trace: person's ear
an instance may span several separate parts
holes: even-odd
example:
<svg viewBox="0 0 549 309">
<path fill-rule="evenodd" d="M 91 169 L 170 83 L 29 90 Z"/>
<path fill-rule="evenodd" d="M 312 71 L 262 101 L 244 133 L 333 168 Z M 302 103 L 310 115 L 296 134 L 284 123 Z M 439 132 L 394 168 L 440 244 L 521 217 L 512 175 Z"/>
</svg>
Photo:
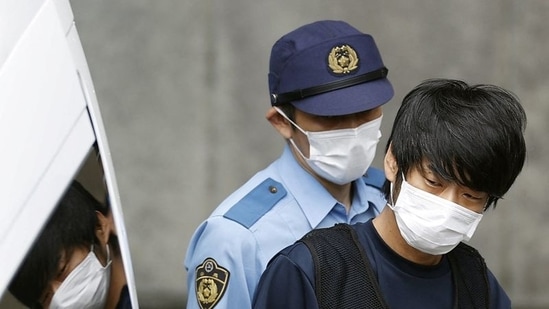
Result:
<svg viewBox="0 0 549 309">
<path fill-rule="evenodd" d="M 98 219 L 96 229 L 95 231 L 97 239 L 99 240 L 102 247 L 103 247 L 108 243 L 111 232 L 111 221 L 108 216 L 103 215 L 101 212 L 97 211 L 96 210 L 96 214 Z"/>
<path fill-rule="evenodd" d="M 292 137 L 292 126 L 290 122 L 279 113 L 278 112 L 275 108 L 271 107 L 267 112 L 266 114 L 266 118 L 277 131 L 286 139 L 288 139 Z"/>
<path fill-rule="evenodd" d="M 399 169 L 395 158 L 392 152 L 392 144 L 390 144 L 384 158 L 384 168 L 386 179 L 393 183 L 396 181 L 396 177 Z"/>
</svg>

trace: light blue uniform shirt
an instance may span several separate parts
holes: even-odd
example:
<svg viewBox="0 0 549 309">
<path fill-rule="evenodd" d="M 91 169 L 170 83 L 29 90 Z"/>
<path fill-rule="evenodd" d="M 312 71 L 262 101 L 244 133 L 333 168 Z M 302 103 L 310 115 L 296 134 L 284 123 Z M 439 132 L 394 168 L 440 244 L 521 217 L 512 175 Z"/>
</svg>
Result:
<svg viewBox="0 0 549 309">
<path fill-rule="evenodd" d="M 318 181 L 299 165 L 293 156 L 290 149 L 286 146 L 281 157 L 266 168 L 255 175 L 220 204 L 209 217 L 196 230 L 190 242 L 185 260 L 185 267 L 187 271 L 188 297 L 187 309 L 230 308 L 250 308 L 254 293 L 261 275 L 270 259 L 282 249 L 292 244 L 314 228 L 329 227 L 337 223 L 350 223 L 365 222 L 380 213 L 386 202 L 379 188 L 385 178 L 381 171 L 376 169 L 368 169 L 367 176 L 353 182 L 354 193 L 350 211 L 347 215 L 344 205 L 340 204 Z"/>
</svg>

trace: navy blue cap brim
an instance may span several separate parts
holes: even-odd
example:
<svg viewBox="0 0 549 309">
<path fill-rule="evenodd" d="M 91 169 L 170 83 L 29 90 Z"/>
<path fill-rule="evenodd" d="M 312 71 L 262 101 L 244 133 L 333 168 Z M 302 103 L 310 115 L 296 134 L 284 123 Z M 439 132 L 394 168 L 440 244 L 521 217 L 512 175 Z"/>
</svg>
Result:
<svg viewBox="0 0 549 309">
<path fill-rule="evenodd" d="M 335 116 L 346 115 L 373 109 L 382 105 L 390 101 L 394 94 L 394 90 L 391 84 L 387 78 L 383 78 L 353 86 L 317 95 L 303 99 L 291 102 L 294 107 L 304 112 L 315 115 L 322 116 Z"/>
</svg>

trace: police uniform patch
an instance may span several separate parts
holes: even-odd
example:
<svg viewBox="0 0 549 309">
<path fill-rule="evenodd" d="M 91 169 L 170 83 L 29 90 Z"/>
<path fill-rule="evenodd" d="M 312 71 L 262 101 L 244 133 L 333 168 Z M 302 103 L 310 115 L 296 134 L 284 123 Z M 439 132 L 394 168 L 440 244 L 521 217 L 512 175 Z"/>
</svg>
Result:
<svg viewBox="0 0 549 309">
<path fill-rule="evenodd" d="M 200 308 L 205 309 L 210 309 L 214 307 L 222 297 L 226 289 L 230 274 L 228 270 L 218 265 L 216 261 L 212 258 L 206 258 L 203 263 L 196 268 L 196 290 L 197 298 Z"/>
<path fill-rule="evenodd" d="M 356 51 L 348 45 L 334 46 L 328 56 L 328 64 L 334 74 L 346 74 L 350 73 L 358 68 L 358 64 L 359 60 Z"/>
</svg>

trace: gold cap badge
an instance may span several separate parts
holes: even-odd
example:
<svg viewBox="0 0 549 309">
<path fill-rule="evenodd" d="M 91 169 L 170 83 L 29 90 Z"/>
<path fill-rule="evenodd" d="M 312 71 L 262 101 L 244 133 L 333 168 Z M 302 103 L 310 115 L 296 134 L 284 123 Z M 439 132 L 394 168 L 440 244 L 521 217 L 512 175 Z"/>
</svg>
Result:
<svg viewBox="0 0 549 309">
<path fill-rule="evenodd" d="M 210 309 L 214 307 L 222 297 L 226 289 L 230 274 L 228 270 L 218 265 L 216 261 L 211 258 L 206 258 L 203 263 L 196 268 L 196 290 L 197 298 L 200 308 L 205 309 Z"/>
<path fill-rule="evenodd" d="M 358 68 L 358 62 L 359 60 L 356 51 L 348 45 L 343 45 L 339 46 L 333 47 L 328 57 L 328 63 L 333 73 L 340 74 L 347 74 Z"/>
</svg>

